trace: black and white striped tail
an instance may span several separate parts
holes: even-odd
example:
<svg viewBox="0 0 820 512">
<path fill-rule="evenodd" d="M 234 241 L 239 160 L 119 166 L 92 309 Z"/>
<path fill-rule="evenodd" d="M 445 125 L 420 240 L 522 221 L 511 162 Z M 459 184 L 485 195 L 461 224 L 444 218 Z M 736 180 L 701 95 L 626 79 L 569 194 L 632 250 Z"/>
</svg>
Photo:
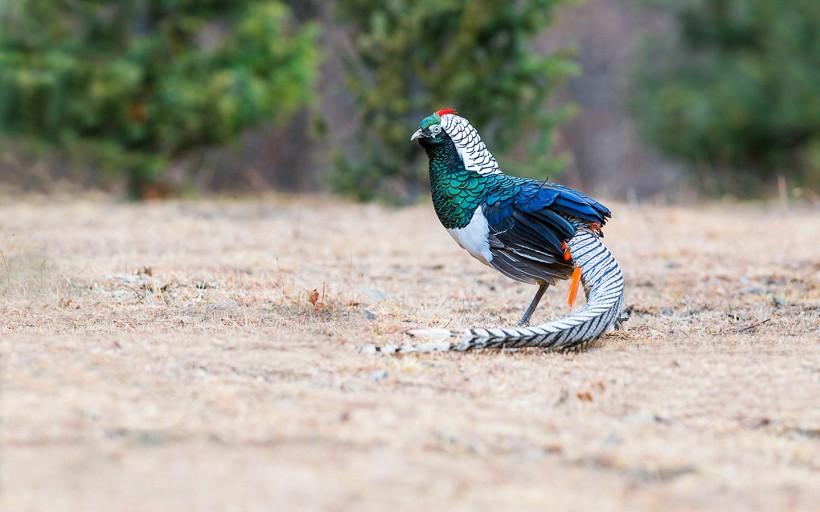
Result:
<svg viewBox="0 0 820 512">
<path fill-rule="evenodd" d="M 623 274 L 615 259 L 596 234 L 584 227 L 577 230 L 576 235 L 567 242 L 575 264 L 581 268 L 581 281 L 587 296 L 587 302 L 562 319 L 545 324 L 529 327 L 517 327 L 488 329 L 474 328 L 461 332 L 437 330 L 411 332 L 411 334 L 445 337 L 460 337 L 459 341 L 434 343 L 427 345 L 408 345 L 393 347 L 393 351 L 403 352 L 439 350 L 462 350 L 496 348 L 538 347 L 552 349 L 565 349 L 580 348 L 591 342 L 615 324 L 619 317 L 624 302 L 624 285 Z"/>
<path fill-rule="evenodd" d="M 597 235 L 585 228 L 581 228 L 567 244 L 575 264 L 581 268 L 581 281 L 587 296 L 587 302 L 564 318 L 545 324 L 530 327 L 485 329 L 475 328 L 468 330 L 465 339 L 452 344 L 451 350 L 463 350 L 500 347 L 539 347 L 555 349 L 566 349 L 578 347 L 591 342 L 616 323 L 623 305 L 624 295 L 624 282 L 622 273 L 612 254 L 601 242 Z"/>
</svg>

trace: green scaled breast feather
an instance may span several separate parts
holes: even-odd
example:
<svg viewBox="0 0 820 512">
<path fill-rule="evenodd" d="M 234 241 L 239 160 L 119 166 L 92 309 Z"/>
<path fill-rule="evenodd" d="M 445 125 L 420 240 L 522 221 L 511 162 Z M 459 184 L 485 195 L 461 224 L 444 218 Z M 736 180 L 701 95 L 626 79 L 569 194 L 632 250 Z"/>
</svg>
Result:
<svg viewBox="0 0 820 512">
<path fill-rule="evenodd" d="M 438 179 L 434 179 L 431 172 L 431 188 L 434 207 L 438 217 L 445 228 L 462 228 L 468 225 L 476 208 L 481 204 L 488 186 L 487 180 L 477 175 L 470 177 L 468 170 L 464 172 L 442 176 Z"/>
<path fill-rule="evenodd" d="M 467 171 L 457 154 L 448 158 L 430 158 L 430 175 L 433 204 L 438 217 L 446 229 L 462 228 L 468 225 L 476 208 L 486 201 L 492 203 L 509 199 L 521 190 L 514 177 L 503 175 L 481 175 L 473 171 Z"/>
</svg>

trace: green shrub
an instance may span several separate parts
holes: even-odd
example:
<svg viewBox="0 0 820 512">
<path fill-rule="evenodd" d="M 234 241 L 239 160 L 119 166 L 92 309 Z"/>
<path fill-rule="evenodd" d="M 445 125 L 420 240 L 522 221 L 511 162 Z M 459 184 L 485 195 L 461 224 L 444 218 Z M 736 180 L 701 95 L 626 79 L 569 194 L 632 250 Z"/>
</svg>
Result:
<svg viewBox="0 0 820 512">
<path fill-rule="evenodd" d="M 409 190 L 411 196 L 426 179 L 426 169 L 421 163 L 424 153 L 408 140 L 421 118 L 440 108 L 455 107 L 475 125 L 506 169 L 515 172 L 516 163 L 526 164 L 526 174 L 543 176 L 559 171 L 562 162 L 549 156 L 554 125 L 567 114 L 567 109 L 548 109 L 546 104 L 551 92 L 566 77 L 577 71 L 577 67 L 564 52 L 544 57 L 531 49 L 532 40 L 549 26 L 554 9 L 563 0 L 532 0 L 517 2 L 502 0 L 339 0 L 338 13 L 353 29 L 353 54 L 347 62 L 347 83 L 360 119 L 355 145 L 337 154 L 337 167 L 331 178 L 334 189 L 364 200 L 376 197 L 395 199 Z M 523 133 L 534 132 L 524 141 Z"/>
<path fill-rule="evenodd" d="M 632 110 L 647 140 L 670 155 L 689 161 L 699 168 L 706 167 L 721 180 L 721 191 L 750 192 L 754 181 L 768 180 L 777 173 L 788 176 L 795 182 L 814 187 L 820 185 L 820 33 L 820 3 L 816 0 L 690 0 L 685 2 L 664 2 L 665 7 L 674 11 L 679 29 L 676 35 L 653 40 L 642 58 L 636 77 Z"/>
<path fill-rule="evenodd" d="M 0 131 L 45 142 L 68 153 L 93 157 L 101 167 L 128 175 L 131 193 L 138 196 L 170 160 L 194 148 L 230 142 L 246 127 L 268 120 L 280 121 L 311 100 L 318 62 L 315 25 L 293 29 L 288 8 L 278 1 L 96 0 L 59 1 L 49 0 L 23 0 L 0 3 Z"/>
</svg>

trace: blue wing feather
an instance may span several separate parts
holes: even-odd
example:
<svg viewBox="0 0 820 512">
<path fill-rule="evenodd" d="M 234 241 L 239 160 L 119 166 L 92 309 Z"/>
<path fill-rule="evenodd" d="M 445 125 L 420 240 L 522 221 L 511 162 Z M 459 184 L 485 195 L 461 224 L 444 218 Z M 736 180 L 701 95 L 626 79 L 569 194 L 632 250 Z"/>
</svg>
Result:
<svg viewBox="0 0 820 512">
<path fill-rule="evenodd" d="M 490 249 L 494 256 L 491 265 L 509 277 L 523 282 L 554 284 L 555 280 L 568 278 L 573 270 L 573 263 L 564 259 L 563 254 L 565 241 L 574 236 L 577 223 L 596 223 L 602 227 L 611 213 L 607 208 L 583 194 L 567 187 L 547 182 L 501 175 L 493 189 L 489 191 L 482 208 L 488 222 Z"/>
</svg>

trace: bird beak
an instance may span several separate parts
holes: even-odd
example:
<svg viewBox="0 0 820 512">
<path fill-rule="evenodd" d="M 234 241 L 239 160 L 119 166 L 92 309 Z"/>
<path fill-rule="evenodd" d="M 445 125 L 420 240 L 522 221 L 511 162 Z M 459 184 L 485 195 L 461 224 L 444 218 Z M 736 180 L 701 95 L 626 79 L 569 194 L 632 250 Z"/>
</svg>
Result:
<svg viewBox="0 0 820 512">
<path fill-rule="evenodd" d="M 422 131 L 423 130 L 419 129 L 412 135 L 410 140 L 412 141 L 417 139 L 421 137 L 423 137 Z"/>
</svg>

